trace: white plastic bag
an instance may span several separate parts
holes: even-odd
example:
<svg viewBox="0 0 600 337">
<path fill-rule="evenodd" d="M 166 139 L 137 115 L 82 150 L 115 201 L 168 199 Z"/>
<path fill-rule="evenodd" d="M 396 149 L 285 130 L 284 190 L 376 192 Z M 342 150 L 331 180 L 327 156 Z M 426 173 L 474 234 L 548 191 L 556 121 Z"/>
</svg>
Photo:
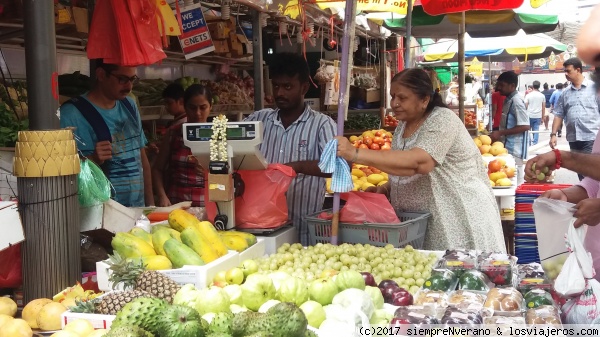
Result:
<svg viewBox="0 0 600 337">
<path fill-rule="evenodd" d="M 580 295 L 586 288 L 586 279 L 590 279 L 594 277 L 595 273 L 593 267 L 593 261 L 590 253 L 586 251 L 583 244 L 585 236 L 585 225 L 575 229 L 573 225 L 575 218 L 570 221 L 567 234 L 567 243 L 570 253 L 560 273 L 556 279 L 554 286 L 555 290 L 560 294 L 567 297 Z"/>
<path fill-rule="evenodd" d="M 562 306 L 563 318 L 563 322 L 566 324 L 581 324 L 583 328 L 586 326 L 583 325 L 596 324 L 600 323 L 600 283 L 594 279 L 587 280 L 585 290 L 579 297 L 571 299 Z M 582 334 L 574 334 L 577 335 L 584 335 Z"/>
</svg>

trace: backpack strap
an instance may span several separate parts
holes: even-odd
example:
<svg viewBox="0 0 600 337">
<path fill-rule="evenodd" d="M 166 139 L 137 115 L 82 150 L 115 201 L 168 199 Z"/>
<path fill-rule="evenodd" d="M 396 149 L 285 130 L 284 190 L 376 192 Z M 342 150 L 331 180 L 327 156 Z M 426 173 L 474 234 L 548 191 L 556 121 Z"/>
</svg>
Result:
<svg viewBox="0 0 600 337">
<path fill-rule="evenodd" d="M 126 108 L 132 116 L 135 122 L 136 120 L 137 122 L 137 115 L 133 106 L 129 101 L 127 98 L 124 98 L 121 102 Z"/>
<path fill-rule="evenodd" d="M 80 96 L 73 98 L 63 104 L 73 104 L 87 121 L 95 132 L 98 142 L 105 141 L 112 142 L 112 136 L 108 127 L 105 121 L 98 111 L 89 101 Z"/>
</svg>

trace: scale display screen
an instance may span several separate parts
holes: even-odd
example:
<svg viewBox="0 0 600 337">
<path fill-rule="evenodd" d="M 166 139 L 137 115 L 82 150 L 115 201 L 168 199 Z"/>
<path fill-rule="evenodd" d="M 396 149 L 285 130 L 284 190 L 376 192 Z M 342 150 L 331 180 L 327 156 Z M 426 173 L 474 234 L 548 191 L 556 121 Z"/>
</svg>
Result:
<svg viewBox="0 0 600 337">
<path fill-rule="evenodd" d="M 244 140 L 253 139 L 255 136 L 255 129 L 254 125 L 228 125 L 226 133 L 228 140 Z M 187 139 L 190 141 L 207 141 L 212 137 L 213 131 L 210 125 L 193 125 L 188 127 L 187 134 Z"/>
</svg>

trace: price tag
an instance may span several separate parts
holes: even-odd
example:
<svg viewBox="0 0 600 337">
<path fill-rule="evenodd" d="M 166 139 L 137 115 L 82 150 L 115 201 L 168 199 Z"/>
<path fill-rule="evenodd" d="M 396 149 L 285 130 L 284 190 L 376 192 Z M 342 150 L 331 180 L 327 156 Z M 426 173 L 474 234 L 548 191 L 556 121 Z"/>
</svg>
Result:
<svg viewBox="0 0 600 337">
<path fill-rule="evenodd" d="M 460 266 L 464 266 L 464 262 L 462 261 L 447 261 L 446 264 L 448 266 L 455 267 Z"/>
</svg>

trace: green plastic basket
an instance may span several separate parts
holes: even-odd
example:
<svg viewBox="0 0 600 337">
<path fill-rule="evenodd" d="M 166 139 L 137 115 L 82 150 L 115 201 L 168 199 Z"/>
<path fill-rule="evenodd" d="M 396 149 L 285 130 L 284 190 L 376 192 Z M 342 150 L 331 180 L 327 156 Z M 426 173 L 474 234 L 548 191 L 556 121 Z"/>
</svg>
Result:
<svg viewBox="0 0 600 337">
<path fill-rule="evenodd" d="M 375 246 L 384 246 L 391 243 L 395 248 L 400 248 L 410 244 L 416 249 L 421 249 L 423 245 L 429 217 L 432 215 L 427 212 L 398 212 L 397 215 L 401 222 L 398 224 L 387 224 L 369 223 L 361 224 L 339 223 L 338 232 L 338 243 L 354 243 L 369 244 Z M 331 209 L 314 214 L 305 217 L 309 231 L 309 244 L 314 245 L 317 243 L 331 243 L 331 220 L 322 219 L 317 217 L 323 212 L 330 212 Z"/>
</svg>

